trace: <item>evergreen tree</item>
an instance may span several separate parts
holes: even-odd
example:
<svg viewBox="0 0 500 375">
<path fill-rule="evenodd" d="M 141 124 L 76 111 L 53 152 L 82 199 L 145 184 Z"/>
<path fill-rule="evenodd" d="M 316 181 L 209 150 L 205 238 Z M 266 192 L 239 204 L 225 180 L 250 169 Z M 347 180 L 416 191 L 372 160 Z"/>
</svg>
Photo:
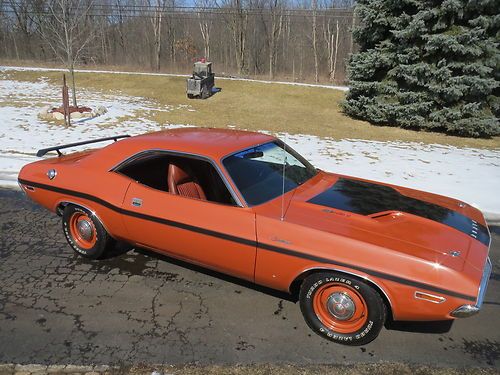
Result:
<svg viewBox="0 0 500 375">
<path fill-rule="evenodd" d="M 360 23 L 353 32 L 361 51 L 352 56 L 349 65 L 350 90 L 344 103 L 344 109 L 347 114 L 378 124 L 384 124 L 413 129 L 424 129 L 465 136 L 488 137 L 500 134 L 500 54 L 499 50 L 500 30 L 500 5 L 497 0 L 358 0 L 355 10 Z"/>
</svg>

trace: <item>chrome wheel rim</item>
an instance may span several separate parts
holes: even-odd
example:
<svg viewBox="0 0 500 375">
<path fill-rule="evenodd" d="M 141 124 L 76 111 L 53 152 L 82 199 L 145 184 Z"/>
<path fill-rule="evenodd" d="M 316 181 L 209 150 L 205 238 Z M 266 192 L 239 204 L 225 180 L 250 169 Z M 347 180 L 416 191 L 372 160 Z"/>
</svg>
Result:
<svg viewBox="0 0 500 375">
<path fill-rule="evenodd" d="M 327 306 L 328 310 L 332 316 L 339 320 L 348 320 L 353 317 L 356 310 L 354 301 L 350 297 L 347 293 L 340 292 L 336 292 L 331 294 L 328 298 L 327 302 Z"/>
</svg>

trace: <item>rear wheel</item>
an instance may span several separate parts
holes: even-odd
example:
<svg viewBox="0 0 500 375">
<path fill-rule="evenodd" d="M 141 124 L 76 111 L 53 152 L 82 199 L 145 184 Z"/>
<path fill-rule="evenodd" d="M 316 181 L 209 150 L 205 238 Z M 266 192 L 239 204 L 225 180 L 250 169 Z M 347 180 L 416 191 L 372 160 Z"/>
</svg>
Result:
<svg viewBox="0 0 500 375">
<path fill-rule="evenodd" d="M 73 205 L 67 205 L 64 210 L 62 219 L 63 231 L 68 242 L 75 252 L 86 258 L 93 259 L 99 259 L 110 246 L 115 242 L 106 231 L 98 219 L 89 211 L 81 207 Z"/>
<path fill-rule="evenodd" d="M 319 335 L 335 342 L 347 345 L 363 345 L 375 339 L 384 325 L 386 314 L 385 305 L 379 294 L 367 284 L 355 278 L 343 274 L 331 272 L 333 273 L 320 273 L 312 274 L 304 280 L 300 292 L 300 307 L 307 324 Z"/>
</svg>

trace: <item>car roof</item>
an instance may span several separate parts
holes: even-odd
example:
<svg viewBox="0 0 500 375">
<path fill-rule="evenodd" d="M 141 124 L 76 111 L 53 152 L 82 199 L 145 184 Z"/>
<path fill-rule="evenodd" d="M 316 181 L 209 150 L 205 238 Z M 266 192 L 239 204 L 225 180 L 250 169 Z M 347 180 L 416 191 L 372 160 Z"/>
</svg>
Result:
<svg viewBox="0 0 500 375">
<path fill-rule="evenodd" d="M 229 129 L 188 127 L 184 127 L 154 132 L 123 139 L 101 149 L 97 156 L 102 161 L 106 160 L 112 164 L 118 163 L 139 152 L 150 150 L 163 150 L 176 151 L 191 154 L 205 156 L 217 161 L 230 154 L 250 147 L 255 145 L 269 142 L 275 140 L 275 137 L 261 133 Z"/>
</svg>

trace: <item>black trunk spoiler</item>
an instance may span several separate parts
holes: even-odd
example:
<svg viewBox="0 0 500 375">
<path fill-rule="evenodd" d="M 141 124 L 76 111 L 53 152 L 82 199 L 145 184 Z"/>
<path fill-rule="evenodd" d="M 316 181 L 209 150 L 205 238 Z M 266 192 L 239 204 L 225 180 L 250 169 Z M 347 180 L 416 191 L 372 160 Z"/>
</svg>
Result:
<svg viewBox="0 0 500 375">
<path fill-rule="evenodd" d="M 38 157 L 44 156 L 46 154 L 51 151 L 56 151 L 59 157 L 63 155 L 60 150 L 62 149 L 74 147 L 84 145 L 101 142 L 113 140 L 116 141 L 119 139 L 130 137 L 130 135 L 120 135 L 118 136 L 108 137 L 85 141 L 73 143 L 57 146 L 47 148 L 38 150 L 37 154 L 35 155 Z"/>
</svg>

